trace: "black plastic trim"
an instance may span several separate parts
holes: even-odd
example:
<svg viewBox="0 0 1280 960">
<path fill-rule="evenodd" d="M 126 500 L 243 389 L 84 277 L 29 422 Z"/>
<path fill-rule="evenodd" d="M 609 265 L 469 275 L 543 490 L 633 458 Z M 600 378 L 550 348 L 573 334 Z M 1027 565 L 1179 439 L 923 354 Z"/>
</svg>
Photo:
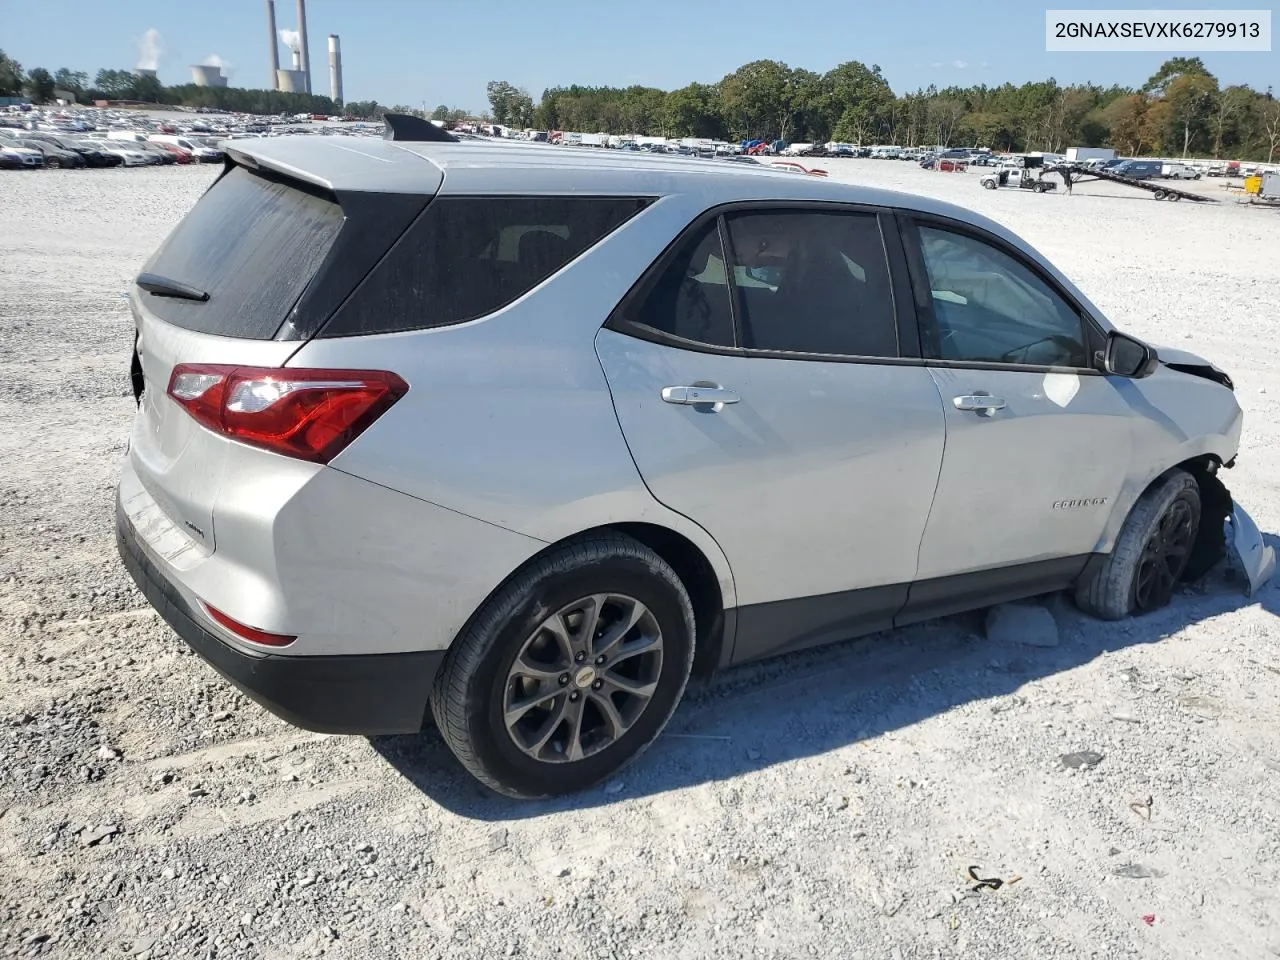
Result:
<svg viewBox="0 0 1280 960">
<path fill-rule="evenodd" d="M 756 604 L 738 608 L 732 658 L 734 664 L 848 639 L 893 628 L 894 615 L 907 600 L 908 585 L 900 584 Z"/>
<path fill-rule="evenodd" d="M 1077 580 L 1092 555 L 1080 555 L 1005 566 L 915 582 L 911 585 L 905 605 L 895 618 L 895 626 L 902 626 L 917 622 L 1065 589 Z"/>
<path fill-rule="evenodd" d="M 429 651 L 393 654 L 314 656 L 250 655 L 234 648 L 204 628 L 181 593 L 162 574 L 139 542 L 135 529 L 117 499 L 116 512 L 117 547 L 123 563 L 142 592 L 173 630 L 222 676 L 269 711 L 296 726 L 321 733 L 375 735 L 416 733 L 423 727 L 430 689 L 446 651 Z"/>
<path fill-rule="evenodd" d="M 910 583 L 887 585 L 738 607 L 734 619 L 726 618 L 726 636 L 732 638 L 732 654 L 723 659 L 725 666 L 862 636 L 926 620 L 1066 589 L 1077 581 L 1089 562 L 1102 562 L 1106 556 L 1091 554 L 1017 564 Z"/>
</svg>

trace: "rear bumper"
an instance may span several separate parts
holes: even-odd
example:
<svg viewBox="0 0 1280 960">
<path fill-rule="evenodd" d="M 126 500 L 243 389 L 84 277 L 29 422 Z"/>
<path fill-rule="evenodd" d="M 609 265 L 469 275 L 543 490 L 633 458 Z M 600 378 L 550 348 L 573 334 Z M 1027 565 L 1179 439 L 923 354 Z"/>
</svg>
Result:
<svg viewBox="0 0 1280 960">
<path fill-rule="evenodd" d="M 444 650 L 385 654 L 309 656 L 251 655 L 231 646 L 206 629 L 184 596 L 161 572 L 139 541 L 133 525 L 117 500 L 117 545 L 121 558 L 141 591 L 176 633 L 211 666 L 253 700 L 295 726 L 322 733 L 376 735 L 418 732 L 423 725 L 431 686 L 445 655 Z"/>
</svg>

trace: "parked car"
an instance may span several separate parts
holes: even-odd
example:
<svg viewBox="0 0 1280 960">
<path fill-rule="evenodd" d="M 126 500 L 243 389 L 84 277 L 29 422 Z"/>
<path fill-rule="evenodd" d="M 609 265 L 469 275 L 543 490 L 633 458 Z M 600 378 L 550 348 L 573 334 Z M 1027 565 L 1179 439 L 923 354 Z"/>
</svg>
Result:
<svg viewBox="0 0 1280 960">
<path fill-rule="evenodd" d="M 1253 590 L 1269 575 L 1275 556 L 1220 480 L 1236 461 L 1243 419 L 1230 377 L 1207 360 L 1124 334 L 1050 262 L 999 223 L 931 198 L 734 166 L 568 151 L 554 164 L 502 145 L 363 141 L 358 157 L 330 138 L 278 138 L 234 143 L 231 164 L 145 264 L 130 297 L 138 335 L 131 376 L 139 407 L 116 497 L 118 549 L 135 581 L 177 633 L 224 675 L 278 715 L 311 730 L 364 734 L 417 733 L 427 710 L 462 765 L 490 788 L 521 798 L 575 791 L 613 775 L 664 729 L 694 668 L 702 671 L 991 604 L 1066 589 L 1088 613 L 1114 620 L 1166 607 L 1180 580 L 1201 575 L 1230 548 Z"/>
<path fill-rule="evenodd" d="M 1167 179 L 1199 180 L 1201 176 L 1200 172 L 1193 167 L 1184 163 L 1168 162 L 1162 164 L 1160 176 Z"/>
<path fill-rule="evenodd" d="M 7 138 L 0 140 L 0 153 L 9 158 L 9 164 L 13 164 L 15 169 L 40 169 L 44 167 L 44 156 L 39 150 L 18 146 L 15 141 Z"/>
<path fill-rule="evenodd" d="M 27 165 L 22 157 L 15 153 L 11 153 L 4 148 L 3 144 L 0 144 L 0 169 L 7 170 L 18 170 L 22 169 Z"/>
<path fill-rule="evenodd" d="M 28 137 L 13 141 L 12 145 L 21 147 L 39 152 L 44 157 L 44 166 L 49 169 L 66 168 L 82 168 L 86 166 L 86 160 L 75 152 L 63 149 L 47 141 L 32 138 Z"/>
<path fill-rule="evenodd" d="M 173 155 L 175 161 L 179 164 L 185 165 L 194 162 L 198 162 L 189 151 L 170 143 L 158 143 L 154 145 Z"/>
<path fill-rule="evenodd" d="M 224 155 L 222 150 L 218 145 L 218 141 L 205 138 L 182 136 L 154 135 L 150 139 L 159 144 L 170 144 L 187 151 L 200 162 L 222 162 Z"/>
<path fill-rule="evenodd" d="M 119 157 L 123 166 L 134 166 L 153 165 L 155 161 L 153 155 L 138 148 L 139 144 L 120 141 L 111 141 L 104 140 L 98 141 L 101 145 L 101 149 L 110 155 Z"/>
<path fill-rule="evenodd" d="M 92 141 L 82 141 L 66 135 L 56 135 L 44 132 L 31 132 L 30 137 L 48 142 L 59 148 L 76 153 L 84 159 L 86 167 L 102 167 L 117 166 L 121 165 L 121 158 L 101 150 L 98 144 Z"/>
</svg>

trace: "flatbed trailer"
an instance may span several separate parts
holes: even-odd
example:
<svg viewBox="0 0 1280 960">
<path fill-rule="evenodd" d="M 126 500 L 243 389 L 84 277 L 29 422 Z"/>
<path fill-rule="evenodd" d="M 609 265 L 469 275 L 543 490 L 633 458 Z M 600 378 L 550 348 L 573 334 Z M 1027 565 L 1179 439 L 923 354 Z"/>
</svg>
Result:
<svg viewBox="0 0 1280 960">
<path fill-rule="evenodd" d="M 1088 182 L 1092 180 L 1113 182 L 1152 193 L 1157 200 L 1177 201 L 1181 199 L 1187 199 L 1194 202 L 1213 203 L 1218 202 L 1215 198 L 1165 185 L 1122 175 L 1106 170 L 1074 164 L 1059 164 L 1045 170 L 1046 174 L 1055 173 L 1061 177 L 1066 185 Z"/>
</svg>

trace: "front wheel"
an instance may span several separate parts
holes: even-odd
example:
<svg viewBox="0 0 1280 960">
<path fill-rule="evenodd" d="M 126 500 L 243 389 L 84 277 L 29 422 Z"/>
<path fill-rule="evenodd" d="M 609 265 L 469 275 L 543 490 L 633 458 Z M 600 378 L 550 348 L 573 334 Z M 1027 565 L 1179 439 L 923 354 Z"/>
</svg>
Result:
<svg viewBox="0 0 1280 960">
<path fill-rule="evenodd" d="M 613 775 L 658 736 L 681 699 L 691 671 L 694 648 L 694 615 L 685 587 L 670 566 L 649 548 L 621 534 L 601 534 L 567 543 L 531 563 L 487 600 L 452 646 L 435 682 L 430 704 L 438 729 L 456 757 L 471 774 L 494 791 L 516 798 L 534 798 L 579 791 Z"/>
<path fill-rule="evenodd" d="M 1195 478 L 1183 470 L 1174 469 L 1139 498 L 1122 526 L 1111 554 L 1076 584 L 1076 605 L 1086 612 L 1105 620 L 1117 620 L 1158 610 L 1170 602 L 1177 584 L 1185 572 L 1198 534 L 1201 511 L 1199 487 Z"/>
<path fill-rule="evenodd" d="M 985 180 L 981 183 L 985 189 L 992 190 L 996 190 L 996 183 L 990 180 Z"/>
</svg>

